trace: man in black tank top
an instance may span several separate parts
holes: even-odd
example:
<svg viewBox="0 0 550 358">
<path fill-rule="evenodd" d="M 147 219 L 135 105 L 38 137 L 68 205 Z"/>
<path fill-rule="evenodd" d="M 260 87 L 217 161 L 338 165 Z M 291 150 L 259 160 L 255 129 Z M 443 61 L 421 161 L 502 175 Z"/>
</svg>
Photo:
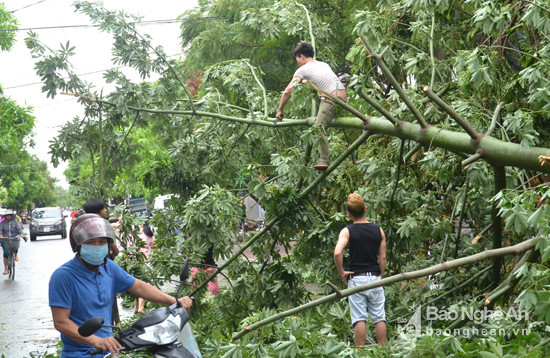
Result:
<svg viewBox="0 0 550 358">
<path fill-rule="evenodd" d="M 365 206 L 363 198 L 357 194 L 351 194 L 347 197 L 346 208 L 348 216 L 354 223 L 341 230 L 334 254 L 334 260 L 339 274 L 342 279 L 350 288 L 379 280 L 383 277 L 386 265 L 386 241 L 384 231 L 377 225 L 368 221 L 365 217 Z M 355 345 L 359 347 L 365 345 L 366 337 L 366 321 L 369 316 L 374 324 L 378 344 L 382 345 L 386 343 L 386 334 L 385 299 L 383 287 L 377 287 L 348 296 L 352 323 L 354 330 Z M 343 258 L 343 251 L 349 245 L 348 269 L 344 271 Z"/>
</svg>

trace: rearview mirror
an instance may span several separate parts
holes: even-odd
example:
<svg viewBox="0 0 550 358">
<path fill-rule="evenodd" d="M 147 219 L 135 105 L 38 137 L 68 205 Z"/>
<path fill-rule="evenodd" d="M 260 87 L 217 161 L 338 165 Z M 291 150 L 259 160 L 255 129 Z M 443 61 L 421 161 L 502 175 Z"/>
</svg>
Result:
<svg viewBox="0 0 550 358">
<path fill-rule="evenodd" d="M 99 330 L 102 326 L 104 322 L 104 319 L 100 317 L 92 317 L 86 321 L 78 328 L 78 332 L 81 336 L 85 337 L 89 337 L 90 336 Z"/>
</svg>

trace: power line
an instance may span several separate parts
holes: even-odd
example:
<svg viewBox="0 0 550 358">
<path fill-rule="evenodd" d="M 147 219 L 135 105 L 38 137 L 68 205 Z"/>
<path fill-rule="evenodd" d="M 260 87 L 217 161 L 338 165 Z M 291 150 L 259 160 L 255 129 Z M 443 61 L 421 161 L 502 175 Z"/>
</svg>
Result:
<svg viewBox="0 0 550 358">
<path fill-rule="evenodd" d="M 4 87 L 4 89 L 11 89 L 29 86 L 43 84 L 43 82 L 33 82 L 31 83 L 24 84 L 18 85 L 16 85 L 8 87 Z M 105 70 L 99 70 L 85 73 L 77 74 L 77 76 L 83 76 L 93 74 L 100 73 L 107 70 L 108 69 L 103 69 Z M 68 76 L 64 76 L 63 79 L 69 78 Z M 117 69 L 121 67 L 115 67 Z"/>
<path fill-rule="evenodd" d="M 110 69 L 116 69 L 127 68 L 131 69 L 131 67 L 125 66 L 119 66 L 115 67 L 109 68 L 84 73 L 76 74 L 76 76 L 84 76 L 94 74 L 101 73 Z M 30 86 L 37 85 L 41 85 L 44 83 L 42 82 L 34 82 L 30 83 L 23 84 L 17 85 L 15 85 L 7 87 L 3 87 L 4 90 Z M 165 56 L 169 58 L 174 57 L 181 55 L 180 53 L 176 54 Z M 67 76 L 66 76 L 61 77 L 65 79 L 70 78 Z"/>
<path fill-rule="evenodd" d="M 14 13 L 20 10 L 36 5 L 45 1 L 47 0 L 41 0 L 39 1 L 29 5 L 27 5 L 21 8 L 14 10 L 2 13 L 0 13 L 0 15 L 2 15 Z"/>
<path fill-rule="evenodd" d="M 0 29 L 0 32 L 29 31 L 27 30 L 44 30 L 55 29 L 78 28 L 93 28 L 100 27 L 100 25 L 88 24 L 83 24 L 81 25 L 71 25 L 49 26 L 40 27 L 20 28 L 4 29 Z M 156 25 L 168 24 L 181 22 L 183 20 L 175 19 L 167 19 L 163 20 L 151 20 L 135 22 L 130 22 L 131 24 L 135 24 L 139 26 Z"/>
</svg>

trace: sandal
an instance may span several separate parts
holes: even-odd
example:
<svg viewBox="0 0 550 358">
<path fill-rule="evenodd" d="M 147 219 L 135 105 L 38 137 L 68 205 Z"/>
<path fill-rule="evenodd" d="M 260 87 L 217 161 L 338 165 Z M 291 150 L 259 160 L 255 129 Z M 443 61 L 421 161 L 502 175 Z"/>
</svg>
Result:
<svg viewBox="0 0 550 358">
<path fill-rule="evenodd" d="M 5 271 L 4 270 L 3 275 L 7 275 L 8 273 L 8 271 Z"/>
</svg>

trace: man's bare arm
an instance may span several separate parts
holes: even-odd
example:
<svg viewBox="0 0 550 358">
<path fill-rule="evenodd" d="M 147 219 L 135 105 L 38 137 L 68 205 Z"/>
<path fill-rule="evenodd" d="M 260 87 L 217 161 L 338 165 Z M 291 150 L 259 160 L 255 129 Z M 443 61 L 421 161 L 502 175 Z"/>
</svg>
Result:
<svg viewBox="0 0 550 358">
<path fill-rule="evenodd" d="M 86 337 L 81 336 L 78 332 L 78 327 L 70 318 L 70 314 L 71 310 L 69 308 L 59 307 L 53 307 L 52 305 L 51 310 L 55 329 L 62 333 L 73 341 L 103 349 L 104 352 L 109 351 L 112 353 L 118 353 L 120 348 L 122 348 L 121 344 L 117 340 L 112 337 L 103 338 L 93 335 Z"/>
<path fill-rule="evenodd" d="M 176 302 L 174 297 L 167 294 L 163 292 L 157 288 L 141 280 L 137 279 L 134 284 L 128 291 L 133 294 L 137 296 L 145 299 L 151 302 L 168 305 L 170 305 Z M 192 305 L 192 300 L 187 296 L 180 299 L 180 301 L 184 308 L 189 309 Z"/>
<path fill-rule="evenodd" d="M 387 262 L 386 257 L 386 239 L 384 231 L 380 229 L 382 240 L 380 244 L 379 249 L 378 256 L 381 274 L 381 278 L 383 278 Z"/>
<path fill-rule="evenodd" d="M 301 78 L 297 77 L 293 77 L 282 94 L 278 110 L 276 117 L 278 121 L 282 120 L 284 116 L 284 111 L 283 113 L 284 108 L 290 99 L 292 91 L 298 86 L 301 80 Z"/>
<path fill-rule="evenodd" d="M 349 275 L 355 273 L 348 271 L 344 271 L 343 264 L 343 251 L 349 242 L 349 231 L 346 227 L 340 232 L 337 244 L 334 251 L 334 261 L 339 275 L 347 285 Z"/>
</svg>

